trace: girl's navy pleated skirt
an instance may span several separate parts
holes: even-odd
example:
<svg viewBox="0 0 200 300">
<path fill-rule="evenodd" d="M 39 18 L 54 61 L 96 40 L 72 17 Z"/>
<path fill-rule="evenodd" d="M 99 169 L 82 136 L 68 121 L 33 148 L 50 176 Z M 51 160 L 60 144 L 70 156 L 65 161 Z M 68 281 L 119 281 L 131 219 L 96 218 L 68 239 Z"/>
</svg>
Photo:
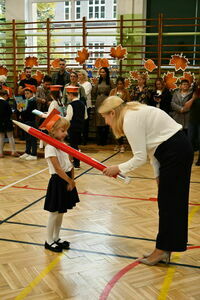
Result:
<svg viewBox="0 0 200 300">
<path fill-rule="evenodd" d="M 47 192 L 44 205 L 44 210 L 46 210 L 50 212 L 54 212 L 58 211 L 59 213 L 63 213 L 67 212 L 68 209 L 72 209 L 76 204 L 76 203 L 80 202 L 76 188 L 76 187 L 71 191 L 67 190 L 68 183 L 56 174 L 53 174 L 50 179 L 48 185 Z M 66 174 L 70 177 L 71 177 L 71 172 L 67 172 Z"/>
</svg>

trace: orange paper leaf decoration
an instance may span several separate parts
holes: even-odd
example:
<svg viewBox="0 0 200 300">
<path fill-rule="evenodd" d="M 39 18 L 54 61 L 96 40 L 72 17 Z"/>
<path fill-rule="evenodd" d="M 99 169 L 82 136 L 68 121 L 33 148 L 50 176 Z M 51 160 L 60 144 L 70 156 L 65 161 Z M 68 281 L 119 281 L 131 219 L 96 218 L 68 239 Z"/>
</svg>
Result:
<svg viewBox="0 0 200 300">
<path fill-rule="evenodd" d="M 34 66 L 38 66 L 38 58 L 33 56 L 31 56 L 33 57 L 29 56 L 25 58 L 25 66 L 27 67 L 31 67 L 32 68 Z"/>
<path fill-rule="evenodd" d="M 100 58 L 97 58 L 95 62 L 94 67 L 98 68 L 98 69 L 102 67 L 107 67 L 108 68 L 110 66 L 107 58 L 102 58 L 104 59 Z"/>
<path fill-rule="evenodd" d="M 110 55 L 111 57 L 116 58 L 120 60 L 124 59 L 127 54 L 127 49 L 122 47 L 122 45 L 120 44 L 116 47 L 112 47 L 110 50 Z"/>
<path fill-rule="evenodd" d="M 77 57 L 74 59 L 78 62 L 80 63 L 78 64 L 83 64 L 88 58 L 89 57 L 89 53 L 87 49 L 85 48 L 81 49 L 83 50 L 78 50 L 77 53 Z"/>
<path fill-rule="evenodd" d="M 185 79 L 189 81 L 190 85 L 191 84 L 195 81 L 195 77 L 194 73 L 192 74 L 191 74 L 190 70 L 189 72 L 183 72 L 183 76 L 179 79 L 181 80 L 185 80 Z"/>
<path fill-rule="evenodd" d="M 182 52 L 179 56 L 179 54 L 172 55 L 172 58 L 170 60 L 169 65 L 174 65 L 175 67 L 175 71 L 176 71 L 180 70 L 185 71 L 185 70 L 188 66 L 189 62 L 187 58 L 184 57 L 186 56 L 183 56 Z"/>
<path fill-rule="evenodd" d="M 90 79 L 92 84 L 92 85 L 96 85 L 98 82 L 98 78 L 96 77 L 94 77 Z"/>
<path fill-rule="evenodd" d="M 149 59 L 145 61 L 144 59 L 144 67 L 147 71 L 151 72 L 155 69 L 157 68 L 157 67 L 154 62 L 153 60 Z"/>
<path fill-rule="evenodd" d="M 172 89 L 173 90 L 177 88 L 176 81 L 177 83 L 178 78 L 174 76 L 176 74 L 173 72 L 169 72 L 168 70 L 167 74 L 164 74 L 163 78 L 164 82 L 165 80 L 166 86 L 168 89 Z"/>
<path fill-rule="evenodd" d="M 137 79 L 140 74 L 140 71 L 139 73 L 136 69 L 136 71 L 131 71 L 129 72 L 130 76 L 133 80 L 137 80 Z"/>
<path fill-rule="evenodd" d="M 59 68 L 60 59 L 58 58 L 56 59 L 55 59 L 51 62 L 51 66 L 54 68 Z"/>
<path fill-rule="evenodd" d="M 128 78 L 126 78 L 125 81 L 125 88 L 129 88 L 131 85 L 131 80 Z"/>
<path fill-rule="evenodd" d="M 26 77 L 26 76 L 25 72 L 21 72 L 20 74 L 19 72 L 19 79 L 20 81 L 25 79 Z"/>
<path fill-rule="evenodd" d="M 35 75 L 32 76 L 33 78 L 37 80 L 37 81 L 39 85 L 42 81 L 44 77 L 44 73 L 41 72 L 37 70 L 35 74 Z"/>
<path fill-rule="evenodd" d="M 6 67 L 1 65 L 0 68 L 0 75 L 4 75 L 7 76 L 8 70 Z"/>
</svg>

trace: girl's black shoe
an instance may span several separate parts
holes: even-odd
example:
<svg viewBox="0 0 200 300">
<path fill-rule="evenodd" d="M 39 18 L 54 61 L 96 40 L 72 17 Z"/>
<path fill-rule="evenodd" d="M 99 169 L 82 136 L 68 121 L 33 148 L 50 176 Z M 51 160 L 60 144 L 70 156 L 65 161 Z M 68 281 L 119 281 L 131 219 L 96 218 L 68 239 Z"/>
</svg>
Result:
<svg viewBox="0 0 200 300">
<path fill-rule="evenodd" d="M 62 252 L 62 248 L 55 242 L 51 243 L 53 244 L 47 244 L 49 243 L 45 242 L 45 249 L 47 249 L 54 252 Z M 53 245 L 56 245 L 54 248 Z"/>
<path fill-rule="evenodd" d="M 70 242 L 66 241 L 62 242 L 61 243 L 59 238 L 58 240 L 54 242 L 62 249 L 69 249 L 70 247 Z"/>
</svg>

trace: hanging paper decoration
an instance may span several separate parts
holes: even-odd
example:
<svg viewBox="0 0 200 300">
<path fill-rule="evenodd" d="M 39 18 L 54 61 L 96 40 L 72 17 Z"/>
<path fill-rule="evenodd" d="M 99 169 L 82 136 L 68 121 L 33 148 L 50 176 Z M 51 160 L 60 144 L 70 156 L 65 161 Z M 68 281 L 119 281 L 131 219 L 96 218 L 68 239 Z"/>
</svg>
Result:
<svg viewBox="0 0 200 300">
<path fill-rule="evenodd" d="M 139 75 L 140 75 L 140 72 L 136 70 L 137 71 L 131 71 L 129 72 L 131 79 L 136 80 L 137 80 Z"/>
<path fill-rule="evenodd" d="M 60 66 L 59 67 L 60 59 L 58 58 L 56 59 L 54 59 L 51 63 L 51 67 L 54 68 L 59 68 Z"/>
<path fill-rule="evenodd" d="M 147 71 L 151 72 L 155 69 L 157 68 L 157 67 L 152 59 L 147 59 L 149 60 L 144 60 L 144 67 Z"/>
<path fill-rule="evenodd" d="M 187 58 L 181 53 L 180 55 L 178 54 L 172 55 L 172 58 L 170 60 L 169 65 L 174 65 L 175 67 L 175 71 L 176 71 L 180 70 L 185 71 L 185 70 L 188 66 L 189 62 Z"/>
<path fill-rule="evenodd" d="M 27 67 L 31 67 L 32 68 L 34 66 L 38 66 L 38 58 L 33 56 L 31 56 L 33 57 L 29 56 L 25 58 L 25 66 Z"/>
<path fill-rule="evenodd" d="M 91 78 L 90 80 L 92 84 L 92 85 L 96 85 L 98 82 L 98 78 L 96 77 Z"/>
<path fill-rule="evenodd" d="M 42 81 L 44 77 L 44 73 L 41 72 L 37 70 L 36 72 L 32 77 L 37 80 L 37 81 L 39 85 Z"/>
<path fill-rule="evenodd" d="M 183 76 L 178 79 L 183 80 L 188 80 L 191 85 L 195 80 L 195 76 L 193 72 L 193 74 L 191 74 L 190 70 L 189 72 L 183 72 Z"/>
<path fill-rule="evenodd" d="M 8 70 L 5 66 L 1 65 L 0 68 L 0 75 L 4 75 L 7 76 Z"/>
<path fill-rule="evenodd" d="M 110 66 L 107 58 L 97 58 L 95 62 L 94 67 L 98 68 L 98 69 L 103 67 L 107 67 L 108 68 Z"/>
<path fill-rule="evenodd" d="M 163 79 L 165 82 L 166 86 L 168 89 L 172 89 L 173 90 L 177 88 L 176 81 L 177 83 L 178 78 L 174 76 L 176 74 L 173 72 L 169 72 L 168 70 L 167 74 L 165 74 L 163 75 Z"/>
<path fill-rule="evenodd" d="M 125 88 L 129 88 L 131 85 L 131 80 L 128 78 L 126 78 L 124 82 L 125 82 Z"/>
<path fill-rule="evenodd" d="M 127 54 L 127 50 L 125 47 L 124 49 L 120 43 L 117 47 L 112 47 L 110 50 L 110 56 L 114 58 L 118 58 L 116 59 L 121 60 L 125 58 Z"/>
<path fill-rule="evenodd" d="M 89 57 L 89 53 L 87 49 L 85 48 L 81 49 L 83 50 L 78 50 L 77 53 L 77 57 L 75 57 L 75 59 L 80 65 L 84 63 L 88 58 Z"/>
</svg>

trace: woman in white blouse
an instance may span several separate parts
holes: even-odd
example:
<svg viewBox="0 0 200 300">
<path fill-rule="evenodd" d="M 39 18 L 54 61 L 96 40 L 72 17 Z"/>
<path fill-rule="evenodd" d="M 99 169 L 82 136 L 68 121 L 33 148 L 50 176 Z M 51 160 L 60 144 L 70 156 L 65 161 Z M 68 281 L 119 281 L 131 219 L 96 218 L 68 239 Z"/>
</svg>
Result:
<svg viewBox="0 0 200 300">
<path fill-rule="evenodd" d="M 83 138 L 83 142 L 86 146 L 88 140 L 89 124 L 90 115 L 92 107 L 91 95 L 92 87 L 91 83 L 88 80 L 88 73 L 83 69 L 78 71 L 78 79 L 80 86 L 82 86 L 84 88 L 87 99 L 86 101 L 87 107 L 87 113 L 88 117 L 85 121 L 84 123 Z"/>
<path fill-rule="evenodd" d="M 190 143 L 182 130 L 182 126 L 176 122 L 163 111 L 157 108 L 141 104 L 137 102 L 132 102 L 124 103 L 118 96 L 112 96 L 105 99 L 99 110 L 108 125 L 110 125 L 116 137 L 118 138 L 125 135 L 131 147 L 134 156 L 128 161 L 115 166 L 110 166 L 104 170 L 104 175 L 111 176 L 121 173 L 125 173 L 133 170 L 144 164 L 148 155 L 153 166 L 158 185 L 159 228 L 156 242 L 156 246 L 153 252 L 139 261 L 148 265 L 154 265 L 163 259 L 167 264 L 170 260 L 171 252 L 185 251 L 187 247 L 188 219 L 188 203 L 191 168 L 193 160 L 193 155 Z"/>
</svg>

